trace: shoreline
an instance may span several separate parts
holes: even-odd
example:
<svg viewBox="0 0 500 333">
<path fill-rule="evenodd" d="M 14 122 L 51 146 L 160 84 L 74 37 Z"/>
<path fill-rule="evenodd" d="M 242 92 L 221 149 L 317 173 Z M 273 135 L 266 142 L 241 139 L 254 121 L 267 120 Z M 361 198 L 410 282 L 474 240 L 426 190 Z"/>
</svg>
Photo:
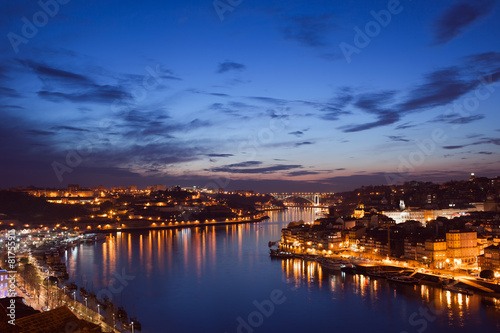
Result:
<svg viewBox="0 0 500 333">
<path fill-rule="evenodd" d="M 489 297 L 496 299 L 500 299 L 500 286 L 491 282 L 474 279 L 461 279 L 457 277 L 446 278 L 439 275 L 421 272 L 411 267 L 404 267 L 382 264 L 368 264 L 355 260 L 344 258 L 341 256 L 336 256 L 337 259 L 343 258 L 343 260 L 347 260 L 355 267 L 345 270 L 341 269 L 335 270 L 322 268 L 327 271 L 332 272 L 343 272 L 355 275 L 356 274 L 360 274 L 372 278 L 381 278 L 389 283 L 391 281 L 386 277 L 375 276 L 371 274 L 375 268 L 380 269 L 384 267 L 388 268 L 390 267 L 402 270 L 412 270 L 414 271 L 413 275 L 418 276 L 418 285 L 424 284 L 439 288 L 444 291 L 448 290 L 452 292 L 461 293 L 463 292 L 448 289 L 441 282 L 437 282 L 436 279 L 442 278 L 451 281 L 456 281 L 456 283 L 464 283 L 463 280 L 472 280 L 471 282 L 481 287 L 490 289 L 494 292 L 487 292 L 476 286 L 469 285 L 467 289 L 473 291 L 474 295 Z M 301 255 L 293 254 L 280 256 L 271 256 L 271 259 L 277 260 L 298 259 L 304 261 L 304 262 L 311 261 L 317 262 L 317 257 L 305 254 Z M 320 266 L 322 265 L 318 262 Z"/>
<path fill-rule="evenodd" d="M 84 231 L 85 234 L 98 233 L 114 233 L 126 231 L 133 231 L 154 230 L 177 229 L 192 228 L 208 226 L 216 226 L 231 225 L 240 224 L 255 223 L 262 222 L 270 218 L 267 215 L 262 217 L 249 220 L 239 221 L 227 221 L 196 223 L 192 223 L 188 222 L 182 223 L 177 222 L 174 224 L 169 224 L 153 226 L 150 225 L 146 226 L 120 227 L 121 228 L 112 227 L 114 228 L 106 228 L 87 230 Z"/>
</svg>

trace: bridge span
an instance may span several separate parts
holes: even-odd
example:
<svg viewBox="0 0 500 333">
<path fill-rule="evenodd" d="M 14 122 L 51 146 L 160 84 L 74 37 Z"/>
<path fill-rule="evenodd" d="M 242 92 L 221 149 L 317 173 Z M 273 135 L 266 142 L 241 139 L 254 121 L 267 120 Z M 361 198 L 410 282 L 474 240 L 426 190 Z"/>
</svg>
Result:
<svg viewBox="0 0 500 333">
<path fill-rule="evenodd" d="M 324 200 L 328 195 L 332 195 L 332 193 L 326 193 L 304 192 L 294 192 L 292 193 L 271 193 L 269 194 L 276 198 L 283 201 L 288 198 L 302 198 L 307 200 L 311 203 L 318 206 L 322 204 Z"/>
</svg>

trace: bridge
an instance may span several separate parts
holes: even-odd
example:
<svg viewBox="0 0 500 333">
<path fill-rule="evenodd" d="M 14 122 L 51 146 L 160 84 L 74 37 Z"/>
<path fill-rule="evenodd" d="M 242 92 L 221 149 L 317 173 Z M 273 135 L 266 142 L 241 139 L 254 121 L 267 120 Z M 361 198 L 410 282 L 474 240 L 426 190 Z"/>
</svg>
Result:
<svg viewBox="0 0 500 333">
<path fill-rule="evenodd" d="M 303 192 L 299 192 L 295 193 L 270 193 L 270 195 L 277 199 L 284 201 L 285 199 L 290 198 L 302 198 L 307 200 L 313 204 L 316 205 L 320 205 L 322 200 L 321 200 L 324 196 L 326 194 L 321 193 Z"/>
</svg>

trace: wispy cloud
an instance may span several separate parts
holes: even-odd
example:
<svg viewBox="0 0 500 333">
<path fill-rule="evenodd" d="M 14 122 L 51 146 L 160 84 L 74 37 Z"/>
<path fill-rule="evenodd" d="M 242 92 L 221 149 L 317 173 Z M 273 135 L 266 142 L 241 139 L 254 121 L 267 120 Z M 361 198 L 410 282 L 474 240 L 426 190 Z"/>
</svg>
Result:
<svg viewBox="0 0 500 333">
<path fill-rule="evenodd" d="M 244 64 L 238 63 L 231 61 L 227 60 L 224 62 L 219 64 L 216 73 L 223 74 L 221 73 L 225 73 L 231 71 L 242 71 L 246 69 L 246 67 Z"/>
<path fill-rule="evenodd" d="M 15 90 L 11 88 L 5 87 L 0 86 L 0 97 L 9 97 L 14 98 L 21 97 L 21 95 Z"/>
<path fill-rule="evenodd" d="M 294 177 L 308 175 L 314 175 L 319 174 L 319 172 L 311 171 L 294 171 L 286 174 L 287 176 Z"/>
<path fill-rule="evenodd" d="M 248 161 L 246 162 L 236 163 L 210 169 L 209 171 L 214 172 L 221 172 L 239 174 L 268 174 L 275 173 L 281 171 L 285 171 L 293 169 L 302 168 L 302 165 L 289 165 L 281 164 L 270 166 L 264 167 L 260 167 L 256 168 L 251 166 L 261 165 L 263 163 L 259 161 Z"/>
<path fill-rule="evenodd" d="M 496 2 L 492 0 L 478 0 L 476 1 L 472 1 L 466 2 L 462 1 L 447 8 L 437 20 L 434 25 L 434 32 L 435 44 L 443 44 L 447 43 L 463 33 L 471 24 L 491 13 Z"/>
<path fill-rule="evenodd" d="M 207 154 L 208 157 L 218 157 L 223 158 L 230 157 L 234 156 L 234 154 L 224 153 L 223 154 L 211 153 L 212 154 Z"/>
<path fill-rule="evenodd" d="M 51 127 L 51 130 L 56 130 L 54 131 L 63 130 L 78 132 L 89 132 L 89 130 L 87 129 L 79 128 L 71 126 L 67 126 L 63 125 L 61 126 L 55 126 Z"/>
<path fill-rule="evenodd" d="M 348 104 L 366 113 L 376 115 L 377 120 L 361 124 L 345 125 L 339 128 L 345 132 L 358 132 L 392 124 L 399 121 L 408 114 L 423 111 L 441 106 L 445 106 L 455 101 L 461 97 L 477 88 L 482 83 L 477 77 L 477 73 L 481 73 L 488 85 L 500 81 L 500 53 L 490 52 L 468 56 L 461 59 L 460 64 L 436 70 L 424 75 L 422 82 L 409 89 L 406 93 L 402 91 L 384 91 L 369 93 L 348 94 L 346 99 Z M 461 116 L 453 115 L 441 116 L 435 120 L 455 124 L 466 124 L 483 119 L 484 115 Z M 416 125 L 405 123 L 396 127 L 396 129 L 405 129 Z M 400 96 L 396 103 L 396 95 Z"/>
<path fill-rule="evenodd" d="M 399 136 L 394 135 L 390 136 L 386 136 L 392 141 L 401 142 L 409 142 L 412 141 L 405 138 L 403 136 Z"/>
<path fill-rule="evenodd" d="M 305 142 L 301 142 L 295 143 L 295 147 L 297 147 L 305 145 L 310 145 L 314 144 L 313 142 L 309 141 L 303 141 Z"/>
<path fill-rule="evenodd" d="M 443 146 L 444 149 L 452 150 L 456 149 L 460 149 L 465 147 L 472 146 L 487 144 L 491 144 L 495 145 L 500 146 L 500 138 L 490 138 L 486 137 L 488 138 L 483 138 L 479 140 L 469 143 L 458 145 L 453 145 Z"/>
<path fill-rule="evenodd" d="M 449 114 L 445 115 L 441 115 L 432 120 L 432 122 L 438 121 L 439 122 L 443 122 L 451 124 L 467 124 L 476 121 L 481 120 L 485 118 L 485 115 L 481 114 L 479 114 L 468 116 L 462 116 L 458 114 Z"/>
</svg>

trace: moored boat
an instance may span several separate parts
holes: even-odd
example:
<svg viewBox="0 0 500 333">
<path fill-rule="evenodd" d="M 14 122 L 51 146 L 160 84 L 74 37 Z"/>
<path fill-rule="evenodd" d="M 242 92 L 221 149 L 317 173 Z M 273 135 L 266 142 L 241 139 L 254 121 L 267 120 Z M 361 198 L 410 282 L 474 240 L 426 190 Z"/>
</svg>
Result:
<svg viewBox="0 0 500 333">
<path fill-rule="evenodd" d="M 356 266 L 350 263 L 348 264 L 341 264 L 341 271 L 344 272 L 354 274 L 356 273 Z"/>
<path fill-rule="evenodd" d="M 419 280 L 415 278 L 408 276 L 400 275 L 402 276 L 396 276 L 388 277 L 387 279 L 388 281 L 400 283 L 414 285 L 419 283 Z"/>
<path fill-rule="evenodd" d="M 293 255 L 292 253 L 280 251 L 279 249 L 270 249 L 270 256 L 273 258 L 288 258 L 293 257 Z"/>
<path fill-rule="evenodd" d="M 320 265 L 323 269 L 330 270 L 335 270 L 337 271 L 341 270 L 342 265 L 346 265 L 350 263 L 349 262 L 344 260 L 333 259 L 329 258 L 321 257 L 317 259 L 317 260 Z"/>
<path fill-rule="evenodd" d="M 443 286 L 443 290 L 449 291 L 466 295 L 470 296 L 475 294 L 474 293 L 472 290 L 455 286 L 445 286 L 447 285 Z"/>
</svg>

